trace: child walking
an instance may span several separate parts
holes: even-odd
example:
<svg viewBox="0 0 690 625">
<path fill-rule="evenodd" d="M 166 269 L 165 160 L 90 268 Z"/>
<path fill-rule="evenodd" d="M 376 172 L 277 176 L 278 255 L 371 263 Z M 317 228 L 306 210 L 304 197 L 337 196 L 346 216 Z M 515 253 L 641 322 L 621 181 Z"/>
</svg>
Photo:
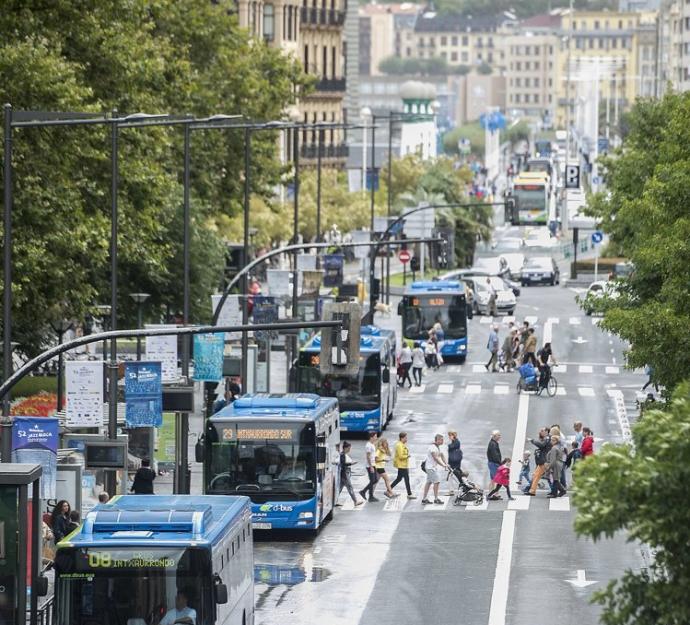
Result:
<svg viewBox="0 0 690 625">
<path fill-rule="evenodd" d="M 514 499 L 511 494 L 509 486 L 510 480 L 510 472 L 511 458 L 504 458 L 493 479 L 494 487 L 487 495 L 487 500 L 499 500 L 502 498 L 497 493 L 502 485 L 506 490 L 509 501 Z"/>
<path fill-rule="evenodd" d="M 532 478 L 530 472 L 530 463 L 531 453 L 529 450 L 525 450 L 523 454 L 523 460 L 518 461 L 521 466 L 520 473 L 517 482 L 518 487 L 522 488 L 522 480 L 524 479 L 526 483 L 527 489 L 531 484 Z"/>
</svg>

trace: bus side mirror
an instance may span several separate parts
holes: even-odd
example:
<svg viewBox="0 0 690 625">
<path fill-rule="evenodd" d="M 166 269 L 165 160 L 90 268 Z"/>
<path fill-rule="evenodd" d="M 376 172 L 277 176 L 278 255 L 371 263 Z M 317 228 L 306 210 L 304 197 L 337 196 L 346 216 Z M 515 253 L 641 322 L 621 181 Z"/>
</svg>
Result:
<svg viewBox="0 0 690 625">
<path fill-rule="evenodd" d="M 48 578 L 41 574 L 34 580 L 33 589 L 32 591 L 36 593 L 36 595 L 42 597 L 47 596 L 49 586 L 48 582 Z"/>
<path fill-rule="evenodd" d="M 214 590 L 215 600 L 216 604 L 226 604 L 228 601 L 228 595 L 227 586 L 221 582 L 219 577 L 216 577 L 216 581 L 214 586 Z"/>
<path fill-rule="evenodd" d="M 401 314 L 402 316 L 403 308 L 402 300 L 398 303 L 397 308 L 397 313 L 400 317 Z"/>
<path fill-rule="evenodd" d="M 382 373 L 382 381 L 385 385 L 390 383 L 390 372 L 388 368 L 385 368 Z"/>
<path fill-rule="evenodd" d="M 204 459 L 204 436 L 202 435 L 197 441 L 195 445 L 195 461 L 198 463 L 203 463 Z"/>
<path fill-rule="evenodd" d="M 317 464 L 326 464 L 327 449 L 325 446 L 317 446 L 316 460 Z"/>
</svg>

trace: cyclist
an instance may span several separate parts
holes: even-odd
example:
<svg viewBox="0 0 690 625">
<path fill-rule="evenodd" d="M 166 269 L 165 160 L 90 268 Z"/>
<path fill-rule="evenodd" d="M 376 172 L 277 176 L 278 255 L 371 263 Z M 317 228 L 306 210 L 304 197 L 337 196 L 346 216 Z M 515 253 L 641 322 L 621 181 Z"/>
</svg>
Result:
<svg viewBox="0 0 690 625">
<path fill-rule="evenodd" d="M 552 350 L 551 343 L 547 342 L 537 353 L 538 368 L 540 372 L 539 385 L 539 390 L 546 388 L 551 378 L 551 368 L 549 361 L 555 366 L 557 364 Z"/>
</svg>

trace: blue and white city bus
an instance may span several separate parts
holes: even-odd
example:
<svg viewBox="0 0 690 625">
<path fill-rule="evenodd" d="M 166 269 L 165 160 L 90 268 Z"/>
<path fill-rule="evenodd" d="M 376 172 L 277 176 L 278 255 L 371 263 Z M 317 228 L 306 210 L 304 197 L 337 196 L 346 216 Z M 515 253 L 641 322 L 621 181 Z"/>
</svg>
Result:
<svg viewBox="0 0 690 625">
<path fill-rule="evenodd" d="M 317 393 L 322 396 L 337 398 L 341 413 L 340 430 L 345 431 L 382 431 L 393 414 L 396 395 L 394 388 L 396 384 L 394 369 L 392 375 L 391 369 L 394 358 L 389 340 L 380 336 L 361 336 L 359 367 L 357 374 L 322 374 L 320 368 L 320 335 L 316 335 L 300 352 L 296 368 L 296 389 L 301 392 Z"/>
<path fill-rule="evenodd" d="M 106 504 L 99 504 L 86 515 L 82 525 L 58 544 L 54 561 L 55 577 L 54 625 L 165 625 L 174 621 L 176 612 L 184 605 L 193 625 L 251 625 L 254 621 L 254 572 L 250 500 L 245 497 L 127 495 L 115 497 Z"/>
<path fill-rule="evenodd" d="M 380 336 L 388 339 L 390 346 L 390 350 L 389 369 L 391 373 L 390 391 L 392 394 L 392 402 L 391 415 L 393 409 L 397 403 L 397 399 L 398 387 L 394 373 L 397 368 L 397 340 L 396 331 L 383 328 L 373 325 L 363 325 L 360 329 L 361 336 Z"/>
<path fill-rule="evenodd" d="M 441 352 L 444 359 L 456 358 L 465 361 L 468 351 L 468 313 L 464 285 L 458 281 L 440 281 L 416 281 L 406 288 L 399 310 L 402 316 L 402 331 L 403 339 L 411 343 L 428 340 L 430 330 L 438 321 L 443 328 L 444 336 Z"/>
<path fill-rule="evenodd" d="M 336 400 L 312 394 L 288 394 L 284 395 L 248 394 L 222 409 L 207 420 L 204 438 L 204 488 L 207 495 L 235 494 L 251 497 L 253 529 L 300 529 L 317 530 L 333 513 L 336 496 L 337 460 L 334 446 L 340 441 L 338 404 Z"/>
</svg>

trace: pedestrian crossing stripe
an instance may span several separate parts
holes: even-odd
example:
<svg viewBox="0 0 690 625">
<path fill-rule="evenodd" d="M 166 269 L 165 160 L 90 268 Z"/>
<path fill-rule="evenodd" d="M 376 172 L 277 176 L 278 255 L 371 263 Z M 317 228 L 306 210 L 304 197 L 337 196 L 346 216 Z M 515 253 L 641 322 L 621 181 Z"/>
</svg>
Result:
<svg viewBox="0 0 690 625">
<path fill-rule="evenodd" d="M 535 325 L 537 321 L 538 317 L 536 316 L 526 316 L 525 319 L 530 325 Z"/>
<path fill-rule="evenodd" d="M 556 395 L 559 396 L 566 396 L 567 394 L 566 390 L 562 386 L 558 386 L 557 388 Z"/>
<path fill-rule="evenodd" d="M 495 317 L 483 315 L 479 319 L 479 323 L 484 325 L 495 324 L 507 326 L 510 322 L 516 323 L 516 318 L 513 316 L 497 316 Z M 582 323 L 583 317 L 574 316 L 568 318 L 568 323 L 571 325 L 581 325 Z M 536 325 L 539 320 L 538 316 L 530 315 L 523 319 L 533 326 Z M 561 322 L 560 317 L 548 317 L 543 323 L 560 324 Z M 591 324 L 597 326 L 601 323 L 602 319 L 601 317 L 591 317 Z"/>
<path fill-rule="evenodd" d="M 578 369 L 579 373 L 592 373 L 594 368 L 590 365 L 579 365 Z"/>
<path fill-rule="evenodd" d="M 476 364 L 472 365 L 472 372 L 475 373 L 486 371 L 486 367 L 483 365 L 479 364 Z"/>
<path fill-rule="evenodd" d="M 505 395 L 509 393 L 509 386 L 507 385 L 495 385 L 494 388 L 494 394 L 499 395 Z"/>
<path fill-rule="evenodd" d="M 529 496 L 523 495 L 521 496 L 515 496 L 514 501 L 508 501 L 508 510 L 528 510 L 532 498 Z"/>
<path fill-rule="evenodd" d="M 493 317 L 490 317 L 482 316 L 480 320 L 480 323 L 483 324 L 489 324 L 493 323 Z"/>
<path fill-rule="evenodd" d="M 580 325 L 580 319 L 576 317 L 570 317 L 569 322 L 572 325 Z"/>
<path fill-rule="evenodd" d="M 439 384 L 437 388 L 437 393 L 448 394 L 452 393 L 454 388 L 454 384 Z"/>
<path fill-rule="evenodd" d="M 570 511 L 570 501 L 569 497 L 561 497 L 559 498 L 554 498 L 550 499 L 549 504 L 549 511 L 559 511 L 566 512 Z"/>
<path fill-rule="evenodd" d="M 507 395 L 518 392 L 512 384 L 497 384 L 485 387 L 480 383 L 470 382 L 464 388 L 464 395 L 477 395 L 481 394 L 483 390 L 491 391 L 494 395 Z M 456 390 L 455 385 L 450 382 L 445 384 L 439 384 L 434 391 L 428 391 L 438 394 L 444 394 L 448 395 L 453 394 Z M 577 388 L 580 397 L 592 398 L 596 396 L 595 388 L 587 386 L 581 386 Z M 415 394 L 424 394 L 427 388 L 425 384 L 421 386 L 410 389 L 410 393 Z M 558 385 L 556 393 L 557 396 L 567 396 L 568 394 L 565 387 Z M 401 394 L 399 399 L 411 399 L 410 395 L 405 394 Z M 462 392 L 462 386 L 458 388 Z"/>
<path fill-rule="evenodd" d="M 547 321 L 547 323 L 554 324 L 558 324 L 560 323 L 560 319 L 557 317 L 549 317 Z"/>
<path fill-rule="evenodd" d="M 595 395 L 594 390 L 590 387 L 578 387 L 578 392 L 581 397 L 594 397 Z"/>
<path fill-rule="evenodd" d="M 554 373 L 566 373 L 567 371 L 567 365 L 562 365 L 558 364 L 560 365 L 555 365 L 552 369 Z"/>
<path fill-rule="evenodd" d="M 480 394 L 482 389 L 481 385 L 475 384 L 468 384 L 465 388 L 465 394 L 468 395 L 473 395 Z"/>
<path fill-rule="evenodd" d="M 619 367 L 617 366 L 606 366 L 606 373 L 609 374 L 618 374 L 619 372 Z"/>
<path fill-rule="evenodd" d="M 424 393 L 426 386 L 425 384 L 421 384 L 420 386 L 414 386 L 409 389 L 410 394 L 411 393 Z"/>
<path fill-rule="evenodd" d="M 503 494 L 501 500 L 495 501 L 489 501 L 485 496 L 481 504 L 476 505 L 472 502 L 462 502 L 457 506 L 453 504 L 454 495 L 439 495 L 444 504 L 434 504 L 431 497 L 432 504 L 422 504 L 422 491 L 417 493 L 418 498 L 410 501 L 402 492 L 399 497 L 373 503 L 366 500 L 357 507 L 348 496 L 336 514 L 340 512 L 360 512 L 367 508 L 372 507 L 376 510 L 388 513 L 435 513 L 490 512 L 502 512 L 506 510 L 513 510 L 526 512 L 532 510 L 555 512 L 571 512 L 570 496 L 547 499 L 543 496 L 539 495 L 532 497 L 512 492 L 513 500 L 508 500 Z M 379 499 L 385 497 L 381 495 Z"/>
</svg>

